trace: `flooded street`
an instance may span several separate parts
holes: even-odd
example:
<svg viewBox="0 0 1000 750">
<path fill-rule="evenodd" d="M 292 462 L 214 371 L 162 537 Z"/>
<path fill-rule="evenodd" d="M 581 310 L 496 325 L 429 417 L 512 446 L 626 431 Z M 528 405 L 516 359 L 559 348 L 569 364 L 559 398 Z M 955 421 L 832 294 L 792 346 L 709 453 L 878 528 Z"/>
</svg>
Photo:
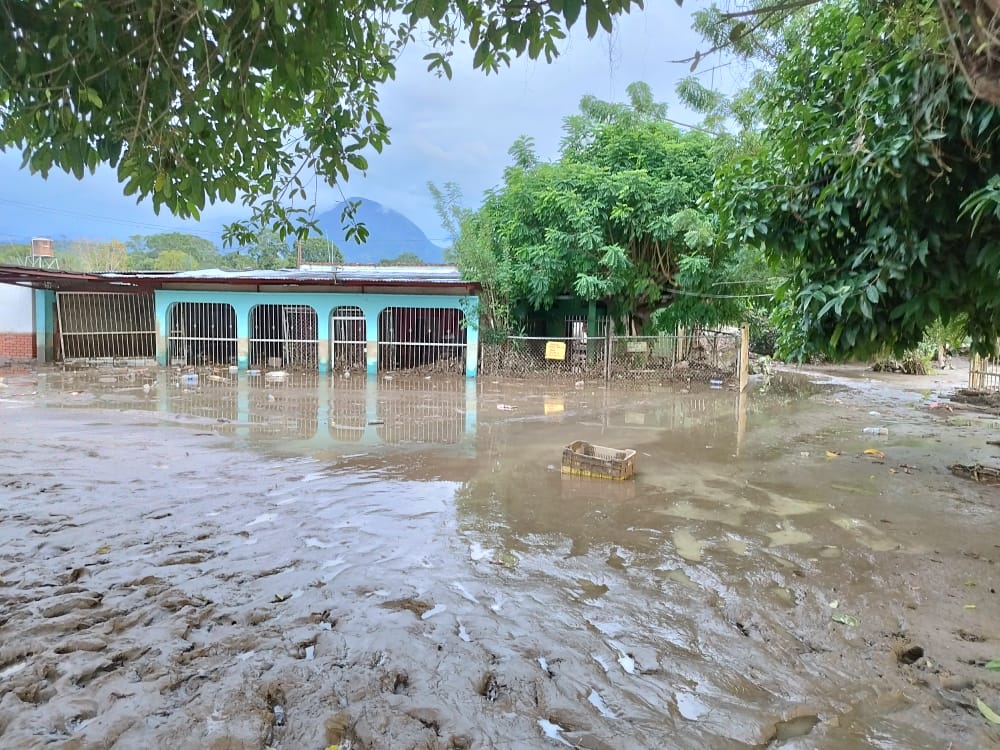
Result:
<svg viewBox="0 0 1000 750">
<path fill-rule="evenodd" d="M 996 417 L 937 400 L 952 390 L 925 377 L 925 393 L 866 380 L 781 374 L 744 396 L 705 387 L 616 390 L 615 386 L 428 379 L 330 380 L 295 376 L 269 383 L 221 377 L 184 389 L 167 373 L 119 375 L 43 370 L 4 377 L 0 409 L 0 748 L 350 749 L 369 748 L 713 748 L 1000 748 L 1000 731 L 976 709 L 977 698 L 1000 712 L 1000 673 L 984 666 L 1000 656 L 1000 490 L 952 476 L 950 463 L 1000 465 Z M 561 447 L 576 439 L 637 450 L 637 479 L 619 483 L 561 475 Z"/>
</svg>

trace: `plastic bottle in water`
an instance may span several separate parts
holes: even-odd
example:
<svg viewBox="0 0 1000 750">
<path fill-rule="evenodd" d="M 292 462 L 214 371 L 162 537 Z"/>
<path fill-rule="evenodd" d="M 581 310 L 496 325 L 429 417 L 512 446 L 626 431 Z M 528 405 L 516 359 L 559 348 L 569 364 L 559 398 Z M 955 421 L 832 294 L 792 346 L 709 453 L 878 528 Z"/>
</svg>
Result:
<svg viewBox="0 0 1000 750">
<path fill-rule="evenodd" d="M 862 431 L 866 434 L 886 435 L 889 432 L 887 428 L 883 427 L 865 427 Z"/>
</svg>

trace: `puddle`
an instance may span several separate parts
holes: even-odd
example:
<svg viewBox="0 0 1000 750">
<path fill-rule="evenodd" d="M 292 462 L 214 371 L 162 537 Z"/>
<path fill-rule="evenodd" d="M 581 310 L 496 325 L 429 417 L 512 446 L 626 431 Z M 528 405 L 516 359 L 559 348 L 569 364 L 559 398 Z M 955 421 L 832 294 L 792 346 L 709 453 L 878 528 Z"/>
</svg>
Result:
<svg viewBox="0 0 1000 750">
<path fill-rule="evenodd" d="M 695 538 L 690 530 L 686 529 L 680 529 L 673 532 L 672 537 L 673 543 L 677 552 L 681 557 L 690 562 L 701 562 L 702 558 L 702 549 L 705 543 Z"/>
</svg>

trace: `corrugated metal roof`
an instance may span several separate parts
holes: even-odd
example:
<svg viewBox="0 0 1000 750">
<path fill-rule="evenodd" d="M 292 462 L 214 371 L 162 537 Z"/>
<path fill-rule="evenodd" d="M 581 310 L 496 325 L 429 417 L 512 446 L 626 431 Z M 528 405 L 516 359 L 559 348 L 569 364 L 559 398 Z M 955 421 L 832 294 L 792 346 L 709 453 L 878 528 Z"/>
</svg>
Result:
<svg viewBox="0 0 1000 750">
<path fill-rule="evenodd" d="M 300 269 L 239 271 L 222 269 L 210 269 L 181 272 L 153 272 L 83 273 L 0 265 L 0 282 L 17 283 L 55 288 L 72 282 L 77 288 L 81 284 L 127 285 L 156 288 L 173 283 L 183 283 L 187 285 L 211 284 L 258 285 L 297 285 L 410 286 L 416 287 L 459 286 L 471 291 L 479 288 L 478 282 L 464 280 L 459 269 L 450 265 L 420 266 L 310 265 Z"/>
</svg>

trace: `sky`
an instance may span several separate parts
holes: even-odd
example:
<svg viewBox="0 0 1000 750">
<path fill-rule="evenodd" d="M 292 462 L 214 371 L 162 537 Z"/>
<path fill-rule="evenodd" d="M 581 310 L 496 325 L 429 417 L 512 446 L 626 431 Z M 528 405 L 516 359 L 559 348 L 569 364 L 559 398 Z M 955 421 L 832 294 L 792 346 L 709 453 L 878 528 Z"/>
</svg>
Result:
<svg viewBox="0 0 1000 750">
<path fill-rule="evenodd" d="M 687 57 L 705 45 L 690 28 L 690 12 L 707 4 L 707 0 L 688 1 L 682 9 L 672 0 L 647 0 L 647 9 L 618 18 L 612 36 L 602 32 L 588 41 L 581 18 L 562 45 L 560 56 L 552 63 L 516 59 L 511 67 L 489 76 L 472 69 L 470 50 L 458 49 L 450 81 L 427 72 L 422 56 L 428 51 L 419 43 L 409 46 L 400 60 L 396 79 L 383 87 L 381 110 L 392 130 L 391 143 L 382 153 L 369 155 L 369 172 L 355 175 L 342 187 L 345 195 L 369 198 L 406 215 L 437 245 L 449 245 L 426 186 L 428 181 L 459 184 L 467 207 L 477 207 L 485 190 L 501 183 L 504 168 L 509 164 L 508 148 L 522 133 L 534 137 L 540 159 L 556 158 L 563 117 L 575 112 L 583 95 L 621 101 L 629 84 L 640 79 L 650 85 L 657 100 L 668 103 L 668 117 L 696 125 L 699 117 L 683 108 L 674 92 L 677 82 L 689 74 L 689 65 L 669 61 Z M 155 214 L 150 203 L 136 205 L 134 199 L 124 196 L 112 169 L 103 168 L 79 181 L 59 171 L 44 179 L 20 168 L 21 153 L 0 153 L 0 243 L 39 235 L 63 239 L 119 239 L 168 231 L 186 231 L 221 243 L 221 225 L 247 216 L 241 205 L 219 204 L 205 208 L 200 223 L 180 221 L 167 213 Z M 712 70 L 719 61 L 713 56 L 702 61 L 697 71 L 705 83 L 730 88 L 740 74 L 730 66 Z M 342 199 L 338 189 L 321 186 L 317 196 L 317 214 L 334 207 Z"/>
</svg>

